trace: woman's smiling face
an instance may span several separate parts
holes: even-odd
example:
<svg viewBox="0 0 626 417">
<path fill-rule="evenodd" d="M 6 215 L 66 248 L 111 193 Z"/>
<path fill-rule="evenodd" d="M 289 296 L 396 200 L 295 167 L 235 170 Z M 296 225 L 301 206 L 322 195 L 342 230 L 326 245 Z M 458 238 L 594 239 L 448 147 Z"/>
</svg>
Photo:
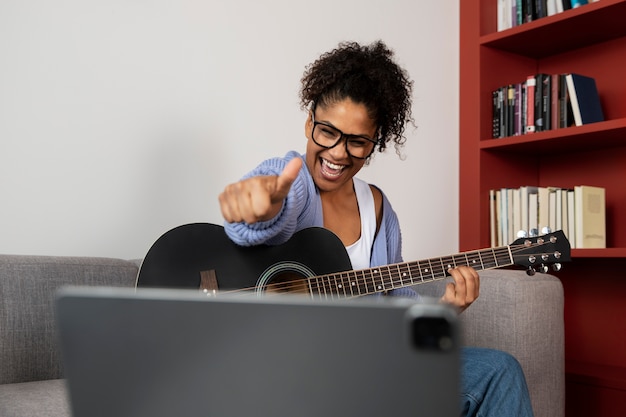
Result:
<svg viewBox="0 0 626 417">
<path fill-rule="evenodd" d="M 305 134 L 308 140 L 306 150 L 306 163 L 315 183 L 320 190 L 324 192 L 339 190 L 346 186 L 352 187 L 351 180 L 363 166 L 367 160 L 350 157 L 346 150 L 345 139 L 341 139 L 339 144 L 329 149 L 317 145 L 312 139 L 313 119 L 310 114 L 305 124 Z M 332 126 L 349 135 L 355 135 L 375 139 L 377 131 L 377 127 L 374 121 L 370 117 L 364 104 L 354 103 L 351 99 L 347 98 L 324 106 L 318 105 L 313 112 L 315 121 Z"/>
</svg>

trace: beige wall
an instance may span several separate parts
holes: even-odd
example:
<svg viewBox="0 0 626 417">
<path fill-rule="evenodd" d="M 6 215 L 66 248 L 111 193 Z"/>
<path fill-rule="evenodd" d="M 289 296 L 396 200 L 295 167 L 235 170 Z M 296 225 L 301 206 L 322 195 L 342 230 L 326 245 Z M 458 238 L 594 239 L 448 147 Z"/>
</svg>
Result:
<svg viewBox="0 0 626 417">
<path fill-rule="evenodd" d="M 215 1 L 187 0 L 119 1 L 40 0 L 24 1 L 0 1 L 0 253 L 110 256 L 128 258 L 142 257 L 154 240 L 169 228 L 185 223 L 202 221 L 222 223 L 216 199 L 221 188 L 267 157 L 304 149 L 303 123 L 305 115 L 298 107 L 299 80 L 305 65 L 344 39 L 368 42 L 382 38 L 392 47 L 415 80 L 414 113 L 418 128 L 407 130 L 406 160 L 400 161 L 393 152 L 376 158 L 360 177 L 382 186 L 392 201 L 404 227 L 405 256 L 407 260 L 455 252 L 458 239 L 458 0 L 436 2 L 372 0 L 366 1 Z M 263 135 L 262 124 L 272 123 L 271 136 Z"/>
</svg>

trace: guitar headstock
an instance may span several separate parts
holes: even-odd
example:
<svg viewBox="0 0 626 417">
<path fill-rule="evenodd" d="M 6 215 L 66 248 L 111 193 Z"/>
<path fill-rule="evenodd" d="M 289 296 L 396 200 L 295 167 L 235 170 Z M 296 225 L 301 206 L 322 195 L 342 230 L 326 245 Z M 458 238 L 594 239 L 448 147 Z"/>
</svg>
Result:
<svg viewBox="0 0 626 417">
<path fill-rule="evenodd" d="M 514 262 L 517 265 L 526 267 L 528 275 L 533 275 L 537 270 L 541 272 L 548 272 L 548 266 L 552 265 L 553 270 L 557 271 L 561 269 L 561 262 L 567 262 L 571 260 L 570 250 L 571 250 L 570 244 L 563 231 L 557 231 L 540 236 L 529 238 L 520 238 L 514 241 L 509 247 L 513 256 Z"/>
</svg>

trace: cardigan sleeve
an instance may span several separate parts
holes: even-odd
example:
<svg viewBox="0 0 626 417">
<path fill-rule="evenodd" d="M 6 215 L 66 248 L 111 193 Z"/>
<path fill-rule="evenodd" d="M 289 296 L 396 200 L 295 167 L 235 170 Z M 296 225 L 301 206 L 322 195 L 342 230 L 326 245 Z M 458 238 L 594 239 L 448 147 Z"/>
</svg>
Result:
<svg viewBox="0 0 626 417">
<path fill-rule="evenodd" d="M 278 245 L 285 242 L 297 231 L 305 227 L 313 226 L 316 220 L 316 205 L 314 200 L 315 188 L 304 162 L 303 166 L 292 185 L 280 211 L 274 218 L 267 221 L 250 224 L 244 222 L 224 223 L 226 233 L 233 242 L 242 246 L 252 246 L 262 244 Z M 265 175 L 280 175 L 287 163 L 294 158 L 304 158 L 298 153 L 292 150 L 285 157 L 268 159 L 245 175 L 242 179 Z"/>
</svg>

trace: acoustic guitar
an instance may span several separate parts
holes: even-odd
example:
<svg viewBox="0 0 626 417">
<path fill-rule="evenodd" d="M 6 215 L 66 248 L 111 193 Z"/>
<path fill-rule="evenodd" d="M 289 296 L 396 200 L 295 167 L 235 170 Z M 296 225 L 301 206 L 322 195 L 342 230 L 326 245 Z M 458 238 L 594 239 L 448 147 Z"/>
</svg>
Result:
<svg viewBox="0 0 626 417">
<path fill-rule="evenodd" d="M 449 276 L 448 269 L 463 265 L 470 266 L 479 271 L 516 265 L 524 267 L 530 275 L 537 271 L 546 272 L 551 264 L 558 271 L 562 262 L 570 261 L 570 245 L 562 230 L 538 237 L 518 239 L 507 246 L 470 251 L 443 257 L 387 265 L 353 271 L 345 247 L 336 235 L 324 228 L 308 228 L 298 232 L 285 244 L 273 246 L 263 245 L 248 247 L 238 246 L 229 239 L 222 226 L 206 223 L 194 223 L 180 226 L 165 233 L 152 245 L 143 261 L 136 282 L 136 287 L 198 289 L 210 295 L 220 292 L 246 291 L 261 294 L 267 292 L 284 292 L 307 293 L 313 297 L 346 298 L 362 296 L 443 279 Z"/>
</svg>

